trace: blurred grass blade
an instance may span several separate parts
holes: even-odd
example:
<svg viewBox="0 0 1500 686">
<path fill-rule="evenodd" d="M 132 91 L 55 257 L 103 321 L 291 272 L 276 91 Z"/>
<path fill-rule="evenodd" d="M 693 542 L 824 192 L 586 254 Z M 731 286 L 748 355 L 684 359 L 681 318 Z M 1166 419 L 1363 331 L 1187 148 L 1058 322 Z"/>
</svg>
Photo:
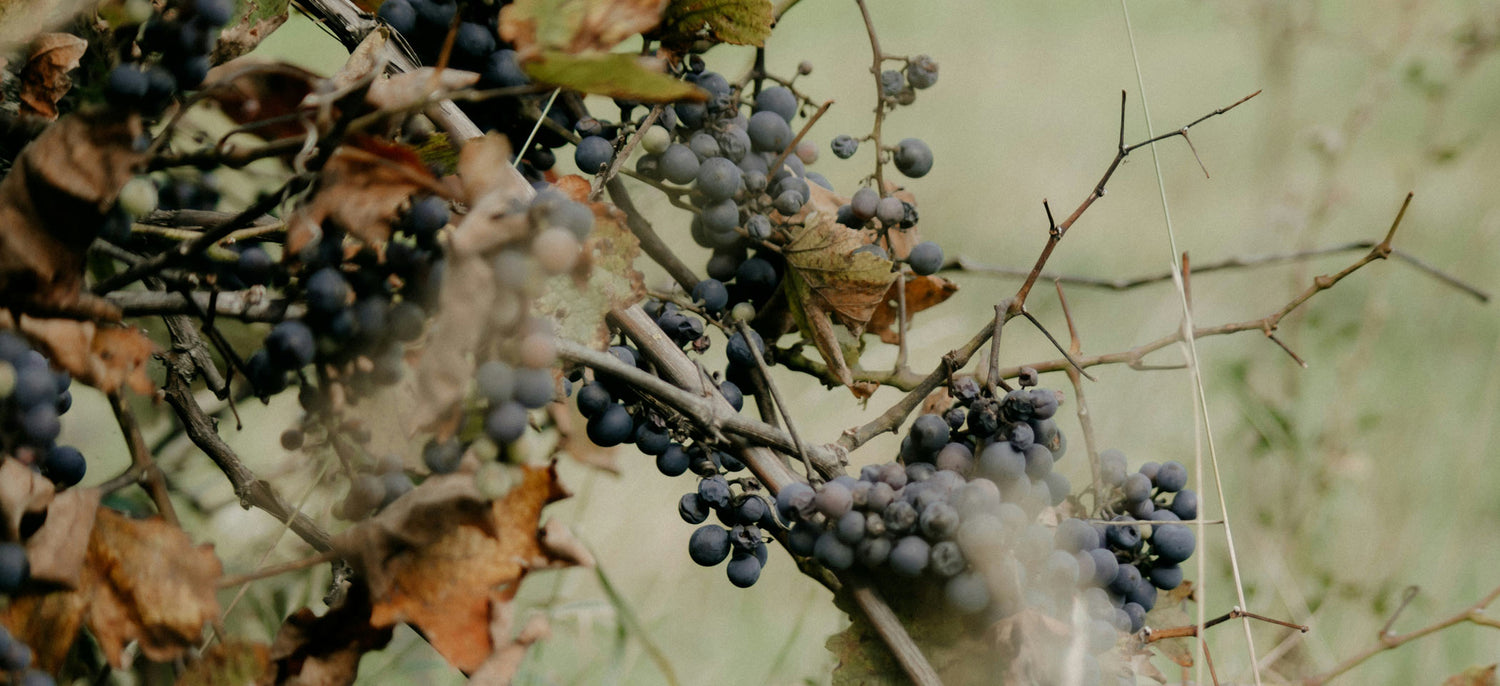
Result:
<svg viewBox="0 0 1500 686">
<path fill-rule="evenodd" d="M 652 639 L 629 603 L 617 590 L 609 579 L 602 564 L 596 562 L 594 569 L 598 580 L 610 603 L 614 607 L 621 622 L 621 627 L 633 634 L 640 642 L 647 655 L 662 673 L 668 686 L 679 686 L 679 682 L 668 659 Z M 595 553 L 596 560 L 602 559 Z"/>
</svg>

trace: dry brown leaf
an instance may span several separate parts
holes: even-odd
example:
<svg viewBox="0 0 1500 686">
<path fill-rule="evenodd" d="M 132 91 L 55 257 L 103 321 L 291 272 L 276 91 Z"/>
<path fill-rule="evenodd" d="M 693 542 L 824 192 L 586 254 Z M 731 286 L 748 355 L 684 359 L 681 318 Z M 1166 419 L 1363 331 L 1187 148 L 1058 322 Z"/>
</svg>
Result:
<svg viewBox="0 0 1500 686">
<path fill-rule="evenodd" d="M 86 622 L 111 665 L 117 668 L 123 665 L 122 652 L 126 644 L 136 640 L 142 654 L 152 661 L 172 661 L 198 644 L 204 623 L 218 618 L 220 609 L 215 592 L 223 569 L 210 544 L 194 545 L 181 529 L 158 518 L 135 520 L 105 508 L 98 512 L 89 548 L 88 568 L 96 577 Z"/>
<path fill-rule="evenodd" d="M 272 62 L 257 56 L 243 56 L 217 65 L 210 70 L 205 78 L 208 96 L 228 118 L 240 125 L 283 118 L 287 120 L 247 129 L 247 133 L 269 140 L 284 137 L 305 136 L 308 130 L 296 116 L 304 99 L 322 79 L 315 73 L 290 65 Z"/>
<path fill-rule="evenodd" d="M 76 589 L 80 584 L 95 518 L 102 493 L 96 488 L 71 488 L 56 496 L 48 507 L 44 523 L 26 542 L 31 579 L 56 584 L 68 589 Z"/>
<path fill-rule="evenodd" d="M 385 513 L 356 528 L 375 527 L 372 535 L 351 537 L 358 545 L 346 549 L 343 534 L 336 543 L 370 579 L 373 596 L 372 626 L 381 627 L 407 621 L 420 629 L 432 645 L 455 667 L 468 672 L 479 668 L 498 648 L 490 632 L 493 604 L 510 602 L 527 571 L 567 562 L 551 557 L 543 547 L 537 525 L 543 506 L 567 495 L 556 479 L 555 467 L 524 467 L 521 481 L 504 496 L 477 512 L 459 488 L 440 482 L 440 488 L 453 490 L 453 508 L 443 511 L 443 500 L 432 501 L 419 519 L 388 517 Z M 413 529 L 438 532 L 436 537 L 398 551 L 405 536 L 383 536 L 387 532 L 413 533 Z"/>
<path fill-rule="evenodd" d="M 392 627 L 373 627 L 370 622 L 371 607 L 368 589 L 361 583 L 355 583 L 344 595 L 344 602 L 320 617 L 304 607 L 288 617 L 278 631 L 270 649 L 270 657 L 275 663 L 275 683 L 284 686 L 342 686 L 353 683 L 357 675 L 360 658 L 364 653 L 385 647 L 390 641 L 393 631 Z"/>
<path fill-rule="evenodd" d="M 657 26 L 667 0 L 519 0 L 501 9 L 499 30 L 501 37 L 512 44 L 523 59 L 549 49 L 574 54 L 589 52 L 605 52 L 634 35 L 649 31 Z"/>
<path fill-rule="evenodd" d="M 286 255 L 293 255 L 321 236 L 323 223 L 328 220 L 365 243 L 374 246 L 382 246 L 389 238 L 401 207 L 416 190 L 432 187 L 434 180 L 430 172 L 411 148 L 361 136 L 352 138 L 331 157 L 324 167 L 312 199 L 297 209 L 287 221 Z"/>
<path fill-rule="evenodd" d="M 951 406 L 952 402 L 949 392 L 946 386 L 939 386 L 936 390 L 932 391 L 923 401 L 919 411 L 920 414 L 936 414 L 941 415 Z"/>
<path fill-rule="evenodd" d="M 553 519 L 546 522 L 541 531 L 541 545 L 544 552 L 559 566 L 567 567 L 576 566 L 591 568 L 596 564 L 592 554 L 582 542 L 578 540 L 569 527 L 558 520 Z"/>
<path fill-rule="evenodd" d="M 576 202 L 588 203 L 592 188 L 590 182 L 578 174 L 570 174 L 557 178 L 553 183 L 554 188 Z"/>
<path fill-rule="evenodd" d="M 505 135 L 492 132 L 484 136 L 466 141 L 458 153 L 458 175 L 462 185 L 466 201 L 471 205 L 477 204 L 480 199 L 493 192 L 499 192 L 504 199 L 527 200 L 534 194 L 529 184 L 510 164 L 511 147 Z M 472 232 L 474 227 L 465 231 Z"/>
<path fill-rule="evenodd" d="M 98 232 L 121 187 L 131 178 L 142 155 L 134 146 L 143 131 L 138 115 L 125 117 L 75 114 L 59 119 L 24 148 L 0 184 L 0 305 L 37 313 L 67 313 L 82 318 L 115 320 L 120 316 L 117 308 L 82 290 L 86 251 Z"/>
<path fill-rule="evenodd" d="M 282 11 L 261 17 L 265 12 L 246 12 L 235 22 L 221 30 L 210 59 L 212 64 L 221 64 L 248 54 L 272 33 L 283 25 L 290 17 L 286 4 L 282 2 Z"/>
<path fill-rule="evenodd" d="M 15 637 L 33 648 L 34 667 L 55 674 L 63 663 L 83 622 L 90 600 L 89 593 L 69 591 L 55 591 L 47 593 L 25 593 L 13 595 L 0 620 Z"/>
<path fill-rule="evenodd" d="M 1006 665 L 1005 675 L 998 682 L 1020 684 L 1045 683 L 1058 646 L 1067 644 L 1068 624 L 1029 608 L 996 622 L 988 631 L 994 647 L 1001 657 L 1001 663 Z"/>
<path fill-rule="evenodd" d="M 20 331 L 57 366 L 69 372 L 73 377 L 106 393 L 127 387 L 142 395 L 154 393 L 155 385 L 147 374 L 147 364 L 157 351 L 156 346 L 140 328 L 96 324 L 72 319 L 40 319 L 24 315 L 20 317 L 19 326 L 9 313 L 0 312 L 0 329 L 12 328 Z"/>
<path fill-rule="evenodd" d="M 909 324 L 914 315 L 944 302 L 958 291 L 958 285 L 942 277 L 934 276 L 916 276 L 905 282 L 906 298 L 906 319 Z M 896 288 L 902 287 L 899 282 L 893 284 L 870 319 L 867 332 L 877 334 L 883 342 L 893 345 L 899 343 L 899 329 L 895 326 L 898 310 Z"/>
<path fill-rule="evenodd" d="M 194 546 L 182 530 L 158 518 L 135 520 L 108 509 L 97 510 L 77 590 L 60 590 L 38 594 L 24 594 L 14 598 L 4 622 L 32 646 L 47 646 L 37 653 L 41 668 L 54 672 L 64 659 L 80 625 L 87 625 L 109 663 L 117 669 L 123 665 L 124 646 L 135 641 L 144 657 L 153 661 L 169 661 L 180 657 L 198 644 L 204 623 L 217 618 L 220 609 L 214 592 L 222 570 L 211 545 Z"/>
<path fill-rule="evenodd" d="M 0 506 L 0 517 L 3 517 L 5 533 L 4 540 L 15 541 L 20 539 L 20 522 L 27 513 L 43 513 L 54 497 L 55 487 L 51 481 L 15 458 L 0 458 Z"/>
<path fill-rule="evenodd" d="M 24 114 L 33 114 L 52 121 L 59 115 L 55 105 L 71 88 L 72 82 L 67 73 L 76 68 L 88 45 L 87 41 L 74 35 L 66 33 L 46 33 L 37 37 L 26 63 L 20 73 L 20 111 Z"/>
</svg>

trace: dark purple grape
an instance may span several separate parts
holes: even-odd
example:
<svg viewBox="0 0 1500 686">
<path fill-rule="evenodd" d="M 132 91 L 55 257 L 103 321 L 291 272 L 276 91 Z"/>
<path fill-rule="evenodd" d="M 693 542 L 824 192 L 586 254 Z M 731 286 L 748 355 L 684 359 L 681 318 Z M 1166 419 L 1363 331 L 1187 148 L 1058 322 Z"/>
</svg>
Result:
<svg viewBox="0 0 1500 686">
<path fill-rule="evenodd" d="M 918 139 L 910 138 L 901 141 L 898 145 L 893 160 L 898 171 L 910 178 L 919 178 L 926 175 L 931 169 L 933 164 L 933 153 L 926 143 Z"/>
<path fill-rule="evenodd" d="M 600 136 L 586 136 L 578 143 L 574 155 L 575 163 L 580 171 L 587 174 L 598 174 L 608 165 L 614 154 L 614 148 L 610 141 Z"/>
<path fill-rule="evenodd" d="M 814 557 L 822 564 L 832 570 L 837 571 L 845 570 L 851 567 L 854 561 L 854 549 L 842 542 L 833 532 L 824 532 L 818 538 L 814 547 Z"/>
<path fill-rule="evenodd" d="M 804 520 L 816 511 L 813 504 L 816 496 L 816 491 L 806 483 L 794 482 L 782 488 L 777 494 L 776 498 L 777 510 L 782 519 L 787 522 Z"/>
<path fill-rule="evenodd" d="M 731 493 L 729 485 L 723 476 L 715 475 L 700 480 L 698 487 L 698 494 L 701 499 L 710 506 L 716 509 L 729 507 L 731 500 Z"/>
<path fill-rule="evenodd" d="M 514 401 L 506 401 L 490 408 L 484 419 L 484 431 L 491 440 L 500 445 L 505 445 L 520 439 L 528 427 L 528 419 L 526 409 L 522 404 Z M 588 432 L 591 440 L 594 436 L 591 424 Z"/>
<path fill-rule="evenodd" d="M 634 422 L 625 407 L 617 404 L 611 404 L 602 412 L 589 419 L 586 425 L 586 432 L 590 440 L 601 447 L 611 447 L 622 443 L 632 436 L 634 426 Z"/>
<path fill-rule="evenodd" d="M 918 577 L 928 567 L 931 547 L 925 540 L 918 536 L 906 536 L 897 541 L 892 550 L 888 562 L 891 569 L 899 575 L 909 577 Z"/>
<path fill-rule="evenodd" d="M 672 443 L 665 451 L 656 457 L 656 466 L 661 473 L 670 477 L 678 476 L 686 472 L 690 464 L 690 459 L 687 453 L 680 444 Z"/>
<path fill-rule="evenodd" d="M 1175 493 L 1186 487 L 1188 476 L 1187 468 L 1178 461 L 1168 461 L 1161 465 L 1154 480 L 1155 484 L 1163 493 Z"/>
<path fill-rule="evenodd" d="M 1169 563 L 1179 563 L 1188 559 L 1194 551 L 1196 539 L 1192 531 L 1188 526 L 1180 524 L 1161 524 L 1155 526 L 1151 537 L 1151 551 L 1161 559 Z"/>
<path fill-rule="evenodd" d="M 300 320 L 293 319 L 280 322 L 272 330 L 265 340 L 265 345 L 270 361 L 282 369 L 289 371 L 299 369 L 311 363 L 316 351 L 314 336 L 310 328 Z"/>
<path fill-rule="evenodd" d="M 701 527 L 694 531 L 689 540 L 689 555 L 694 562 L 702 566 L 709 567 L 717 565 L 730 555 L 731 547 L 728 531 L 720 526 L 710 524 Z"/>
<path fill-rule="evenodd" d="M 700 524 L 706 520 L 711 510 L 710 506 L 696 493 L 687 493 L 680 498 L 678 511 L 681 518 L 689 524 Z"/>
<path fill-rule="evenodd" d="M 723 283 L 714 279 L 704 279 L 693 288 L 692 296 L 695 301 L 701 302 L 705 310 L 711 313 L 717 313 L 722 311 L 729 305 L 729 297 L 728 292 Z"/>
<path fill-rule="evenodd" d="M 879 537 L 869 537 L 859 542 L 856 548 L 856 556 L 859 562 L 866 567 L 872 569 L 879 568 L 887 562 L 892 548 L 892 543 L 889 538 Z"/>
<path fill-rule="evenodd" d="M 40 466 L 45 474 L 58 488 L 68 488 L 80 482 L 86 473 L 87 465 L 86 459 L 77 448 L 66 445 L 53 447 L 47 454 Z"/>
<path fill-rule="evenodd" d="M 1198 517 L 1198 498 L 1196 492 L 1190 489 L 1182 489 L 1176 493 L 1169 509 L 1182 520 L 1192 520 Z"/>
<path fill-rule="evenodd" d="M 10 542 L 0 543 L 0 594 L 9 595 L 14 593 L 29 579 L 30 569 L 25 547 L 18 543 Z"/>
<path fill-rule="evenodd" d="M 755 554 L 736 551 L 727 566 L 727 576 L 732 584 L 740 588 L 747 588 L 755 584 L 759 577 L 762 567 L 762 562 Z"/>
</svg>

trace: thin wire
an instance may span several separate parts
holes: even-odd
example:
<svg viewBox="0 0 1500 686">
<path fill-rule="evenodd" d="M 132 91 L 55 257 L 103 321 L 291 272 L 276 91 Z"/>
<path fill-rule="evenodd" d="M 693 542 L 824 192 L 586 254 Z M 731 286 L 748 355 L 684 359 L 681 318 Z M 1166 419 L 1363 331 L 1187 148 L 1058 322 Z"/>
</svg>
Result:
<svg viewBox="0 0 1500 686">
<path fill-rule="evenodd" d="M 534 126 L 523 145 L 516 153 L 513 168 L 518 170 L 524 154 L 529 148 L 542 125 L 560 92 L 560 88 L 553 91 L 549 97 L 547 103 L 541 111 Z"/>
<path fill-rule="evenodd" d="M 1241 572 L 1234 545 L 1228 507 L 1222 484 L 1196 345 L 1193 321 L 1178 260 L 1180 254 L 1175 237 L 1160 161 L 1154 141 L 1150 146 L 1170 248 L 1169 262 L 1183 313 L 1183 338 L 1196 395 L 1195 420 L 1202 420 L 1202 436 L 1206 439 L 1210 461 L 1214 471 L 1214 480 L 1222 511 L 1226 539 L 1239 609 L 1248 610 L 1244 592 Z M 1138 83 L 1138 87 L 1149 138 L 1154 138 L 1144 80 L 1126 0 L 1120 0 Z M 1205 551 L 1200 549 L 1198 563 L 1199 583 L 1198 626 L 1204 626 L 1207 595 L 1202 583 L 1206 580 Z M 1255 683 L 1260 686 L 1262 682 L 1258 660 L 1248 617 L 1241 616 Z M 1202 448 L 1195 422 L 1195 441 L 1196 487 L 1201 494 L 1203 481 Z M 1201 663 L 1195 660 L 1195 681 L 1202 684 Z M 1200 522 L 1197 527 L 1198 539 L 1206 546 L 1204 525 Z"/>
</svg>

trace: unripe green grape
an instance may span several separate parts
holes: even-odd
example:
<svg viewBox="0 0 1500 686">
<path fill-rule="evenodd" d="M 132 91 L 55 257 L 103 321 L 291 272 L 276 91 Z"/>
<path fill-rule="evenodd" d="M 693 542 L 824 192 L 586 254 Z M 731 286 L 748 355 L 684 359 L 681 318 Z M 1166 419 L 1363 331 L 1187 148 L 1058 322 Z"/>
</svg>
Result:
<svg viewBox="0 0 1500 686">
<path fill-rule="evenodd" d="M 138 176 L 129 180 L 121 189 L 117 202 L 122 209 L 133 218 L 140 218 L 149 214 L 157 208 L 158 202 L 158 194 L 156 186 L 148 177 Z"/>
</svg>

